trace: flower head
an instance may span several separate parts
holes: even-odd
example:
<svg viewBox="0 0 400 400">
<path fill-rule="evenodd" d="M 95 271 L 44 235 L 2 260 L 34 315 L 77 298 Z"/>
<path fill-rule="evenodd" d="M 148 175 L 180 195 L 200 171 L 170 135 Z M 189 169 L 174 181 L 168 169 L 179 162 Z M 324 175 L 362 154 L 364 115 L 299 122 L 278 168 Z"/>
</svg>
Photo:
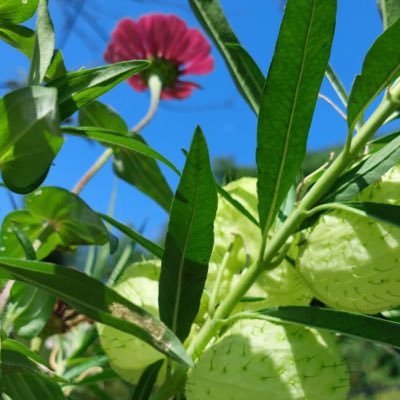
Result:
<svg viewBox="0 0 400 400">
<path fill-rule="evenodd" d="M 121 19 L 112 34 L 112 39 L 108 46 L 104 58 L 111 63 L 136 59 L 146 59 L 152 61 L 150 67 L 140 74 L 129 78 L 128 82 L 135 90 L 144 91 L 148 86 L 148 79 L 153 75 L 157 75 L 162 83 L 161 99 L 182 99 L 190 96 L 193 89 L 199 87 L 196 83 L 180 80 L 181 75 L 196 74 L 208 74 L 213 68 L 213 59 L 210 53 L 210 45 L 201 32 L 193 28 L 188 28 L 185 22 L 175 15 L 150 14 L 142 17 L 135 21 L 129 18 Z"/>
</svg>

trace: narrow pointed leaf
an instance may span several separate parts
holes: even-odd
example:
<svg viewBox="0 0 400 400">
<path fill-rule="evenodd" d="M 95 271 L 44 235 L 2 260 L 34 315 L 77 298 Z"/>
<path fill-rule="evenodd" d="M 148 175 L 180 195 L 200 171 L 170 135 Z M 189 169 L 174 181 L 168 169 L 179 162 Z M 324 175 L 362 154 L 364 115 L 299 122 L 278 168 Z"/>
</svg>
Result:
<svg viewBox="0 0 400 400">
<path fill-rule="evenodd" d="M 400 206 L 391 204 L 380 203 L 370 202 L 350 202 L 344 204 L 354 209 L 357 213 L 363 216 L 375 219 L 384 223 L 392 225 L 396 227 L 400 227 Z"/>
<path fill-rule="evenodd" d="M 134 186 L 147 195 L 155 201 L 168 212 L 172 201 L 173 195 L 172 191 L 169 186 L 156 161 L 153 159 L 127 149 L 119 148 L 114 150 L 113 168 L 116 175 L 120 178 Z M 97 101 L 90 104 L 79 112 L 79 121 L 82 126 L 93 126 L 113 130 L 125 135 L 131 134 L 124 120 L 114 111 L 107 106 Z M 135 133 L 134 138 L 146 145 L 146 141 L 139 135 Z"/>
<path fill-rule="evenodd" d="M 163 364 L 164 360 L 159 360 L 147 367 L 142 374 L 137 385 L 136 385 L 132 400 L 145 400 L 149 399 L 152 391 L 156 382 L 157 376 L 159 371 Z"/>
<path fill-rule="evenodd" d="M 34 50 L 31 62 L 31 67 L 29 77 L 29 82 L 34 85 L 40 85 L 51 62 L 53 56 L 55 45 L 55 37 L 54 30 L 48 9 L 48 0 L 39 0 L 38 14 L 37 19 Z"/>
<path fill-rule="evenodd" d="M 186 162 L 171 208 L 160 277 L 159 300 L 160 317 L 177 335 L 182 341 L 187 337 L 198 310 L 208 270 L 208 264 L 213 245 L 213 226 L 217 205 L 217 196 L 215 184 L 211 169 L 207 146 L 201 130 L 197 127 Z"/>
<path fill-rule="evenodd" d="M 1 342 L 1 348 L 23 354 L 23 355 L 39 364 L 41 364 L 46 367 L 48 367 L 48 363 L 37 353 L 33 351 L 28 347 L 24 344 L 19 341 L 9 338 L 7 338 Z"/>
<path fill-rule="evenodd" d="M 366 109 L 381 91 L 387 87 L 393 81 L 400 76 L 400 20 L 397 20 L 394 24 L 387 29 L 375 42 L 369 50 L 364 60 L 361 74 L 357 75 L 353 84 L 349 98 L 348 107 L 348 116 L 347 120 L 349 132 L 353 132 L 355 125 L 361 118 Z"/>
<path fill-rule="evenodd" d="M 260 313 L 280 322 L 290 322 L 302 325 L 329 330 L 347 335 L 361 338 L 400 348 L 400 323 L 390 321 L 366 315 L 346 312 L 325 308 L 309 307 L 291 306 L 289 307 L 279 307 L 259 311 Z"/>
<path fill-rule="evenodd" d="M 122 135 L 128 135 L 129 131 L 128 127 L 124 120 L 119 116 L 117 112 L 107 105 L 102 103 L 99 101 L 94 101 L 79 111 L 79 125 L 83 126 L 100 127 L 98 128 L 109 129 L 118 132 Z"/>
<path fill-rule="evenodd" d="M 19 23 L 27 20 L 31 18 L 34 14 L 38 6 L 38 0 L 28 0 L 24 1 L 18 0 L 2 0 L 0 3 L 0 23 L 6 22 Z"/>
<path fill-rule="evenodd" d="M 57 93 L 56 89 L 34 86 L 17 90 L 6 95 L 0 102 L 0 164 L 3 180 L 7 187 L 18 193 L 27 193 L 33 190 L 43 182 L 52 163 L 63 143 L 63 139 L 59 131 L 57 101 Z"/>
<path fill-rule="evenodd" d="M 119 222 L 108 215 L 99 213 L 100 216 L 107 222 L 116 228 L 130 238 L 136 242 L 151 253 L 157 257 L 161 259 L 163 257 L 164 249 L 157 244 L 153 242 L 146 238 L 142 235 L 126 225 Z"/>
<path fill-rule="evenodd" d="M 336 8 L 336 0 L 288 0 L 275 51 L 262 96 L 257 133 L 257 144 L 258 188 L 260 225 L 263 230 L 269 228 L 301 167 L 305 154 L 308 133 L 314 111 L 319 89 L 328 63 L 335 22 Z"/>
<path fill-rule="evenodd" d="M 400 16 L 400 1 L 398 0 L 377 0 L 378 5 L 382 19 L 383 23 L 384 30 L 385 30 L 393 24 Z"/>
<path fill-rule="evenodd" d="M 29 28 L 19 25 L 8 23 L 2 23 L 0 26 L 0 39 L 4 41 L 13 47 L 20 51 L 29 58 L 32 56 L 35 40 L 35 32 Z"/>
<path fill-rule="evenodd" d="M 348 201 L 352 199 L 362 190 L 378 180 L 392 167 L 400 162 L 400 136 L 395 136 L 394 139 L 387 144 L 364 161 L 350 170 L 341 177 L 337 181 L 329 196 L 328 195 L 322 202 L 339 202 Z"/>
<path fill-rule="evenodd" d="M 36 286 L 53 294 L 81 313 L 97 321 L 134 335 L 168 356 L 178 361 L 185 363 L 190 366 L 192 363 L 183 346 L 173 333 L 161 322 L 147 312 L 132 303 L 101 282 L 74 269 L 51 263 L 21 260 L 5 257 L 0 257 L 0 278 L 19 280 Z"/>
<path fill-rule="evenodd" d="M 2 349 L 2 362 L 0 365 L 1 370 L 0 373 L 2 378 L 1 385 L 2 392 L 8 395 L 14 400 L 26 400 L 47 399 L 62 400 L 66 399 L 64 396 L 60 386 L 49 376 L 43 373 L 36 364 L 23 354 L 18 352 L 6 349 Z"/>
<path fill-rule="evenodd" d="M 62 132 L 95 140 L 103 144 L 112 146 L 113 147 L 118 147 L 137 152 L 147 157 L 153 158 L 162 162 L 180 176 L 179 170 L 168 160 L 162 155 L 147 145 L 134 138 L 123 136 L 119 133 L 111 130 L 94 127 L 80 127 L 62 126 Z"/>
<path fill-rule="evenodd" d="M 149 66 L 149 62 L 140 60 L 122 62 L 91 69 L 84 69 L 74 72 L 70 72 L 61 77 L 49 82 L 46 86 L 57 88 L 59 95 L 59 107 L 61 120 L 64 120 L 102 95 L 110 90 L 115 86 L 131 76 L 140 72 Z"/>
<path fill-rule="evenodd" d="M 219 49 L 223 57 L 239 90 L 244 98 L 249 104 L 257 115 L 259 110 L 259 106 L 262 90 L 259 83 L 258 78 L 254 76 L 254 70 L 249 63 L 250 56 L 245 56 L 231 46 L 236 45 L 241 46 L 229 23 L 226 18 L 218 0 L 188 0 L 199 21 L 208 32 Z"/>
<path fill-rule="evenodd" d="M 250 212 L 238 201 L 227 191 L 221 186 L 217 184 L 216 183 L 216 187 L 219 194 L 235 208 L 243 215 L 249 220 L 257 227 L 259 227 L 259 223 L 258 222 Z"/>
<path fill-rule="evenodd" d="M 154 158 L 147 157 L 137 152 L 121 148 L 114 149 L 113 170 L 117 176 L 126 182 L 134 186 L 159 204 L 165 211 L 169 212 L 173 197 L 173 193 L 167 181 Z M 135 134 L 134 139 L 147 145 L 146 141 L 139 135 Z"/>
</svg>

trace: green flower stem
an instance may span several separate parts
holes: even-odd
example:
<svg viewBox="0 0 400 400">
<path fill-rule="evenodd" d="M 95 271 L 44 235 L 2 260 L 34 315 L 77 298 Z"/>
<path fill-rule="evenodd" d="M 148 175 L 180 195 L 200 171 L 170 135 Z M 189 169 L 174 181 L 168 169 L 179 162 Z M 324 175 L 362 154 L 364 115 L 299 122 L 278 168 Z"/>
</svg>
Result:
<svg viewBox="0 0 400 400">
<path fill-rule="evenodd" d="M 328 65 L 326 70 L 325 75 L 341 101 L 342 101 L 343 105 L 347 107 L 348 99 L 348 94 L 342 83 L 335 72 L 330 65 Z"/>
<path fill-rule="evenodd" d="M 384 99 L 377 109 L 360 129 L 353 139 L 351 146 L 347 153 L 344 149 L 336 159 L 300 202 L 293 212 L 281 226 L 269 241 L 267 247 L 267 235 L 264 235 L 261 245 L 259 260 L 251 266 L 246 272 L 243 277 L 235 288 L 227 294 L 227 296 L 215 313 L 213 319 L 208 320 L 200 331 L 188 352 L 196 357 L 202 352 L 212 338 L 217 332 L 217 327 L 214 320 L 222 320 L 228 317 L 236 305 L 255 281 L 261 272 L 267 270 L 270 263 L 281 248 L 296 229 L 307 216 L 309 211 L 329 190 L 339 176 L 345 169 L 392 112 L 399 108 L 400 94 L 400 84 L 397 84 Z"/>
<path fill-rule="evenodd" d="M 149 108 L 145 116 L 132 128 L 131 132 L 131 136 L 140 132 L 152 119 L 157 111 L 160 99 L 162 88 L 162 83 L 160 79 L 157 75 L 153 75 L 148 79 L 148 84 L 150 91 L 150 95 L 151 99 Z M 94 163 L 86 172 L 80 179 L 76 184 L 72 190 L 72 193 L 79 194 L 87 184 L 93 177 L 104 165 L 113 154 L 113 148 L 107 148 Z"/>
</svg>

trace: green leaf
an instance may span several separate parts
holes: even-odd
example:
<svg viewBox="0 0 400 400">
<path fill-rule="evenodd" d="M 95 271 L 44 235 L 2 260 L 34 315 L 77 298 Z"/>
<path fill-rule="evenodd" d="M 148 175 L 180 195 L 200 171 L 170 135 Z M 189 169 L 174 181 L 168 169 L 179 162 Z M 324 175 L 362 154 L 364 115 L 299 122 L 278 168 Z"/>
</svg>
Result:
<svg viewBox="0 0 400 400">
<path fill-rule="evenodd" d="M 262 96 L 257 132 L 257 150 L 259 213 L 261 230 L 269 229 L 282 203 L 300 170 L 305 154 L 308 133 L 315 107 L 319 90 L 328 62 L 334 30 L 336 9 L 336 0 L 288 0 L 275 51 Z"/>
<path fill-rule="evenodd" d="M 155 160 L 131 150 L 120 148 L 115 148 L 114 153 L 113 166 L 115 174 L 120 178 L 136 187 L 155 201 L 168 212 L 173 198 L 173 194 L 167 182 Z M 110 129 L 124 135 L 130 134 L 127 126 L 125 122 L 116 112 L 105 105 L 97 101 L 92 103 L 79 112 L 79 123 L 84 126 L 92 126 L 101 128 Z M 147 145 L 144 139 L 139 135 L 135 133 L 134 138 L 143 144 Z"/>
<path fill-rule="evenodd" d="M 116 175 L 120 178 L 134 186 L 155 201 L 165 210 L 169 213 L 173 197 L 173 193 L 170 187 L 155 160 L 137 152 L 117 147 L 114 151 L 113 168 Z M 139 134 L 134 135 L 135 140 L 147 145 L 144 139 Z"/>
<path fill-rule="evenodd" d="M 61 129 L 65 133 L 95 140 L 103 144 L 112 146 L 113 147 L 119 147 L 139 153 L 147 157 L 153 158 L 160 161 L 166 165 L 179 175 L 180 175 L 179 170 L 168 160 L 164 156 L 145 144 L 134 138 L 123 136 L 118 132 L 107 129 L 105 129 L 94 127 L 80 127 L 62 126 Z"/>
<path fill-rule="evenodd" d="M 66 65 L 65 67 L 63 56 L 61 50 L 55 50 L 55 51 L 52 57 L 51 62 L 46 72 L 46 74 L 45 79 L 49 81 L 60 77 L 66 74 L 67 72 Z"/>
<path fill-rule="evenodd" d="M 139 244 L 145 249 L 157 257 L 161 259 L 163 257 L 164 249 L 157 244 L 151 241 L 140 234 L 128 226 L 121 223 L 109 216 L 105 214 L 99 213 L 100 216 L 107 222 L 116 228 L 130 238 Z"/>
<path fill-rule="evenodd" d="M 10 297 L 4 319 L 4 326 L 10 327 L 18 336 L 26 338 L 32 338 L 39 335 L 47 323 L 52 313 L 55 302 L 55 297 L 44 291 L 33 286 L 24 284 L 19 282 L 15 282 L 12 288 Z"/>
<path fill-rule="evenodd" d="M 70 72 L 61 77 L 51 81 L 46 85 L 50 87 L 58 88 L 60 119 L 64 120 L 79 110 L 90 104 L 94 100 L 110 90 L 115 86 L 133 75 L 139 73 L 149 66 L 149 61 L 134 60 L 130 61 L 122 62 L 91 69 L 84 69 L 74 72 Z"/>
<path fill-rule="evenodd" d="M 36 28 L 34 51 L 33 52 L 29 77 L 30 84 L 37 85 L 41 84 L 48 68 L 50 66 L 54 51 L 55 43 L 55 37 L 53 25 L 48 10 L 48 0 L 39 0 L 38 12 Z"/>
<path fill-rule="evenodd" d="M 2 0 L 0 3 L 0 23 L 6 22 L 19 23 L 27 20 L 31 18 L 34 14 L 38 6 L 38 0 L 27 0 L 23 1 L 19 0 Z"/>
<path fill-rule="evenodd" d="M 216 183 L 216 187 L 219 194 L 234 207 L 242 214 L 252 222 L 255 226 L 259 227 L 259 223 L 249 211 L 227 191 L 221 186 L 217 184 Z"/>
<path fill-rule="evenodd" d="M 41 356 L 19 341 L 9 338 L 8 338 L 1 342 L 1 345 L 2 349 L 9 350 L 11 351 L 20 353 L 39 364 L 43 364 L 42 365 L 47 367 L 49 365 L 48 364 Z"/>
<path fill-rule="evenodd" d="M 160 370 L 164 360 L 159 360 L 147 367 L 142 374 L 137 385 L 136 385 L 132 400 L 145 400 L 149 399 L 155 384 L 159 370 Z"/>
<path fill-rule="evenodd" d="M 6 95 L 0 102 L 0 167 L 4 183 L 10 189 L 18 193 L 26 193 L 30 192 L 40 185 L 45 178 L 53 160 L 63 144 L 63 139 L 59 132 L 57 102 L 57 90 L 50 88 L 35 86 L 17 90 Z"/>
<path fill-rule="evenodd" d="M 332 309 L 312 307 L 288 306 L 290 307 L 279 307 L 259 311 L 261 314 L 280 322 L 289 322 L 312 327 L 319 328 L 341 333 L 347 335 L 361 338 L 400 348 L 400 323 L 398 323 L 366 315 L 340 311 Z"/>
<path fill-rule="evenodd" d="M 400 136 L 395 136 L 393 140 L 391 141 L 378 151 L 373 154 L 368 158 L 347 172 L 341 177 L 337 181 L 329 196 L 322 200 L 324 202 L 344 202 L 352 199 L 363 189 L 377 181 L 382 176 L 392 167 L 400 162 Z"/>
<path fill-rule="evenodd" d="M 128 135 L 129 131 L 128 127 L 124 120 L 118 115 L 118 113 L 108 106 L 98 101 L 94 101 L 84 108 L 80 110 L 79 115 L 79 125 L 84 126 L 97 127 L 105 129 L 109 129 L 124 135 Z"/>
<path fill-rule="evenodd" d="M 170 215 L 160 276 L 159 297 L 159 303 L 160 317 L 176 334 L 183 341 L 189 333 L 191 325 L 198 311 L 201 297 L 207 275 L 209 260 L 213 246 L 213 225 L 217 207 L 217 196 L 214 178 L 212 174 L 206 142 L 200 128 L 196 128 L 195 133 L 182 175 L 172 205 Z"/>
<path fill-rule="evenodd" d="M 42 259 L 58 247 L 67 247 L 79 245 L 98 244 L 106 244 L 110 238 L 107 230 L 100 217 L 78 196 L 64 189 L 55 187 L 43 187 L 26 197 L 26 210 L 15 211 L 7 215 L 3 222 L 1 233 L 0 252 L 2 256 L 25 258 L 25 252 L 12 228 L 16 225 L 37 248 L 37 258 Z"/>
<path fill-rule="evenodd" d="M 227 65 L 238 88 L 242 95 L 252 108 L 258 114 L 263 82 L 260 86 L 258 73 L 254 74 L 255 70 L 255 64 L 247 53 L 242 49 L 236 36 L 229 24 L 226 18 L 218 0 L 188 0 L 199 21 L 208 32 L 219 49 Z"/>
<path fill-rule="evenodd" d="M 400 16 L 400 1 L 398 0 L 377 0 L 378 6 L 383 22 L 384 30 L 385 30 L 393 24 Z"/>
<path fill-rule="evenodd" d="M 352 208 L 353 208 L 356 213 L 363 216 L 375 219 L 384 223 L 392 225 L 396 227 L 400 227 L 400 206 L 391 204 L 371 202 L 350 202 L 344 204 Z"/>
<path fill-rule="evenodd" d="M 150 314 L 132 303 L 101 282 L 74 269 L 55 264 L 35 261 L 19 260 L 7 257 L 0 257 L 0 278 L 19 280 L 45 290 L 61 299 L 79 312 L 97 321 L 133 335 L 139 338 L 173 359 L 191 366 L 192 362 L 181 343 L 176 337 L 165 325 Z"/>
<path fill-rule="evenodd" d="M 347 120 L 349 132 L 353 132 L 355 126 L 362 117 L 365 110 L 378 95 L 385 88 L 400 75 L 400 40 L 398 40 L 400 36 L 400 20 L 397 20 L 394 24 L 387 29 L 383 34 L 379 36 L 367 53 L 363 63 L 361 75 L 357 75 L 353 84 L 349 98 L 348 107 Z"/>
<path fill-rule="evenodd" d="M 15 48 L 25 54 L 29 59 L 32 55 L 35 41 L 35 32 L 29 28 L 24 26 L 7 23 L 0 23 L 0 39 L 4 41 Z"/>
<path fill-rule="evenodd" d="M 36 364 L 23 354 L 12 350 L 2 349 L 2 361 L 1 365 L 2 379 L 2 391 L 14 400 L 30 400 L 45 399 L 64 400 L 65 398 L 59 385 L 48 376 L 43 373 Z"/>
</svg>

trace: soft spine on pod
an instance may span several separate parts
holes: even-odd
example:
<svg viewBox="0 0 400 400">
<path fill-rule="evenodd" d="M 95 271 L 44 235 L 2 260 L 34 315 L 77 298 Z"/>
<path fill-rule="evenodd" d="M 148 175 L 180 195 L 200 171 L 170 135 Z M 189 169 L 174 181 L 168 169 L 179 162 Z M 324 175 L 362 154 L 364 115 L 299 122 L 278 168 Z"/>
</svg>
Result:
<svg viewBox="0 0 400 400">
<path fill-rule="evenodd" d="M 248 320 L 244 319 L 237 322 L 214 344 L 201 355 L 188 375 L 185 393 L 187 400 L 256 400 L 268 398 L 275 400 L 346 400 L 349 388 L 349 381 L 347 368 L 337 347 L 335 336 L 327 332 L 291 325 L 279 325 L 264 320 L 254 319 Z"/>
<path fill-rule="evenodd" d="M 337 210 L 324 214 L 319 220 L 306 234 L 304 238 L 304 244 L 300 245 L 300 255 L 297 261 L 298 269 L 319 300 L 332 307 L 347 311 L 374 314 L 391 308 L 400 305 L 400 229 L 392 225 L 364 216 L 353 213 L 349 211 Z M 354 201 L 373 202 L 400 205 L 400 166 L 394 166 L 379 181 L 361 191 Z"/>
</svg>

